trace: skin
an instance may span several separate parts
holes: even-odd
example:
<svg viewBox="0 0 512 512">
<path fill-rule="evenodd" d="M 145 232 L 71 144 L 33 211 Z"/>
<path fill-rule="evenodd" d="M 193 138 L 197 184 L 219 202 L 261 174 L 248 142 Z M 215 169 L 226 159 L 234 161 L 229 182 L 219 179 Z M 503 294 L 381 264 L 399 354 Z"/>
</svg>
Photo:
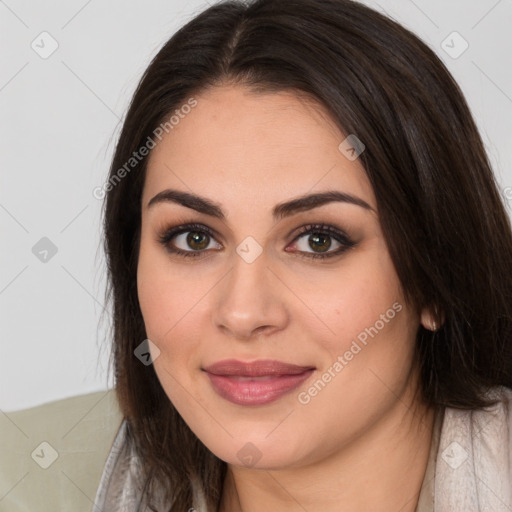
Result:
<svg viewBox="0 0 512 512">
<path fill-rule="evenodd" d="M 139 299 L 148 337 L 161 350 L 153 365 L 164 390 L 189 427 L 215 455 L 229 464 L 220 511 L 278 510 L 319 512 L 364 510 L 414 512 L 428 459 L 434 414 L 417 396 L 418 373 L 413 364 L 414 337 L 421 322 L 428 327 L 433 322 L 429 311 L 418 313 L 406 303 L 380 227 L 374 192 L 358 159 L 350 161 L 337 147 L 346 138 L 321 106 L 291 93 L 254 94 L 241 85 L 224 85 L 196 95 L 198 104 L 160 141 L 150 154 L 142 198 L 141 239 L 137 279 Z M 272 359 L 316 368 L 314 374 L 298 388 L 270 404 L 255 406 L 236 405 L 217 395 L 202 367 L 227 358 L 245 360 Z M 166 229 L 189 222 L 208 226 L 216 232 L 196 259 L 171 254 L 157 239 Z M 334 202 L 274 222 L 271 213 L 273 206 L 305 194 L 329 190 L 347 192 L 369 203 L 371 210 L 350 203 Z M 326 224 L 345 231 L 356 245 L 325 261 L 306 257 L 316 251 L 308 243 L 313 234 L 298 235 L 297 229 L 310 223 Z M 361 349 L 306 405 L 297 399 L 348 350 L 361 332 L 373 325 L 396 303 L 403 307 Z M 197 194 L 221 205 L 227 216 L 224 221 L 172 202 L 147 205 L 150 199 L 166 188 Z M 235 250 L 249 235 L 261 246 L 262 253 L 249 264 Z M 244 464 L 236 454 L 250 441 L 261 457 L 254 465 Z M 186 242 L 187 232 L 168 243 L 191 252 L 198 246 Z M 341 246 L 332 236 L 330 253 Z"/>
</svg>

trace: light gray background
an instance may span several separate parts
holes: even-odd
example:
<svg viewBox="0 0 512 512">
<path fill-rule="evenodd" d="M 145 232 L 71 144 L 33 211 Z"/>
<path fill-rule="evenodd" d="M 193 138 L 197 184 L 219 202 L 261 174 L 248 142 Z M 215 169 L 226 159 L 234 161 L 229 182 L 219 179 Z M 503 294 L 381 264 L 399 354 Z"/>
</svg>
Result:
<svg viewBox="0 0 512 512">
<path fill-rule="evenodd" d="M 0 0 L 0 153 L 1 157 L 0 222 L 2 241 L 0 268 L 1 355 L 0 360 L 0 410 L 15 410 L 66 397 L 113 387 L 107 376 L 108 349 L 107 323 L 99 324 L 105 281 L 104 259 L 100 242 L 100 202 L 91 195 L 94 188 L 103 184 L 128 103 L 142 73 L 154 55 L 174 31 L 209 4 L 200 1 L 160 0 L 133 2 L 88 0 L 32 2 L 25 0 Z M 385 13 L 415 32 L 442 58 L 462 88 L 479 127 L 504 194 L 512 185 L 512 35 L 512 0 L 385 0 L 363 2 Z M 31 250 L 42 237 L 48 237 L 58 250 L 43 263 Z M 47 59 L 39 55 L 50 50 L 53 38 L 59 46 Z M 457 31 L 470 47 L 455 59 L 465 43 L 452 32 Z"/>
</svg>

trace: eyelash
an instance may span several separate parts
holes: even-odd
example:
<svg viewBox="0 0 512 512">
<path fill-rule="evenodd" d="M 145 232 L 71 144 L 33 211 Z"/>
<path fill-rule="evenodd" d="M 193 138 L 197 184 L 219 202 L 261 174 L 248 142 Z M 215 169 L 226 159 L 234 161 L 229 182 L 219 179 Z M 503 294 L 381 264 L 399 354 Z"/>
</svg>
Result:
<svg viewBox="0 0 512 512">
<path fill-rule="evenodd" d="M 324 224 L 310 224 L 301 227 L 299 232 L 296 236 L 293 241 L 294 242 L 306 234 L 316 234 L 329 235 L 343 246 L 335 251 L 326 253 L 307 253 L 303 251 L 297 251 L 297 254 L 302 257 L 314 259 L 325 259 L 337 256 L 356 244 L 344 232 L 331 226 Z M 211 229 L 204 225 L 192 223 L 178 226 L 165 230 L 162 234 L 158 236 L 158 242 L 164 246 L 169 252 L 185 257 L 201 257 L 207 250 L 189 251 L 185 251 L 170 245 L 171 240 L 176 236 L 184 233 L 191 232 L 206 234 L 211 238 L 215 238 L 215 235 Z"/>
</svg>

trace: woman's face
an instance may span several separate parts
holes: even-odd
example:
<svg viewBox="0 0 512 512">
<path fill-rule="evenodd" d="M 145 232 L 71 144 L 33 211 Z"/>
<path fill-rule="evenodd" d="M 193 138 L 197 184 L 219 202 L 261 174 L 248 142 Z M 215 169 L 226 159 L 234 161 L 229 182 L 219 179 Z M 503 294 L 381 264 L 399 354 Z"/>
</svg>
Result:
<svg viewBox="0 0 512 512">
<path fill-rule="evenodd" d="M 407 401 L 415 385 L 410 373 L 419 318 L 406 303 L 380 227 L 374 194 L 355 151 L 347 150 L 346 139 L 319 105 L 308 104 L 291 93 L 256 95 L 241 86 L 214 88 L 196 97 L 197 105 L 183 110 L 178 122 L 150 153 L 142 201 L 142 228 L 137 280 L 139 300 L 149 340 L 153 343 L 154 367 L 165 392 L 190 428 L 215 455 L 232 465 L 259 468 L 299 467 L 325 458 L 353 441 Z M 227 359 L 243 362 L 270 360 L 303 367 L 294 371 L 277 366 L 261 366 L 262 376 L 247 377 L 249 370 L 231 365 L 217 371 L 222 375 L 238 369 L 240 375 L 214 377 L 204 369 Z M 338 200 L 319 201 L 314 194 L 335 193 Z M 178 192 L 151 203 L 152 198 L 169 189 Z M 187 205 L 181 204 L 177 193 L 188 194 Z M 195 224 L 167 235 L 169 229 Z"/>
</svg>

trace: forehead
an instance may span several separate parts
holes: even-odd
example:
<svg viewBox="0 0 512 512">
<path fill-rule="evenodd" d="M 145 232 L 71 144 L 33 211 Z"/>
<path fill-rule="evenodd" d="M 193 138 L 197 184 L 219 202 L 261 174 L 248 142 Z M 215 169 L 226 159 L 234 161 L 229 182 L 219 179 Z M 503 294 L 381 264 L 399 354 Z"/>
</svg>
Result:
<svg viewBox="0 0 512 512">
<path fill-rule="evenodd" d="M 226 86 L 212 88 L 194 97 L 198 104 L 175 119 L 180 121 L 166 132 L 150 153 L 143 196 L 144 205 L 154 195 L 165 188 L 178 188 L 221 200 L 227 194 L 248 204 L 262 198 L 269 200 L 269 205 L 313 191 L 334 189 L 358 195 L 375 207 L 373 192 L 362 166 L 358 160 L 351 161 L 342 154 L 338 146 L 346 137 L 321 104 L 292 92 L 266 93 L 254 93 L 242 86 Z"/>
</svg>

